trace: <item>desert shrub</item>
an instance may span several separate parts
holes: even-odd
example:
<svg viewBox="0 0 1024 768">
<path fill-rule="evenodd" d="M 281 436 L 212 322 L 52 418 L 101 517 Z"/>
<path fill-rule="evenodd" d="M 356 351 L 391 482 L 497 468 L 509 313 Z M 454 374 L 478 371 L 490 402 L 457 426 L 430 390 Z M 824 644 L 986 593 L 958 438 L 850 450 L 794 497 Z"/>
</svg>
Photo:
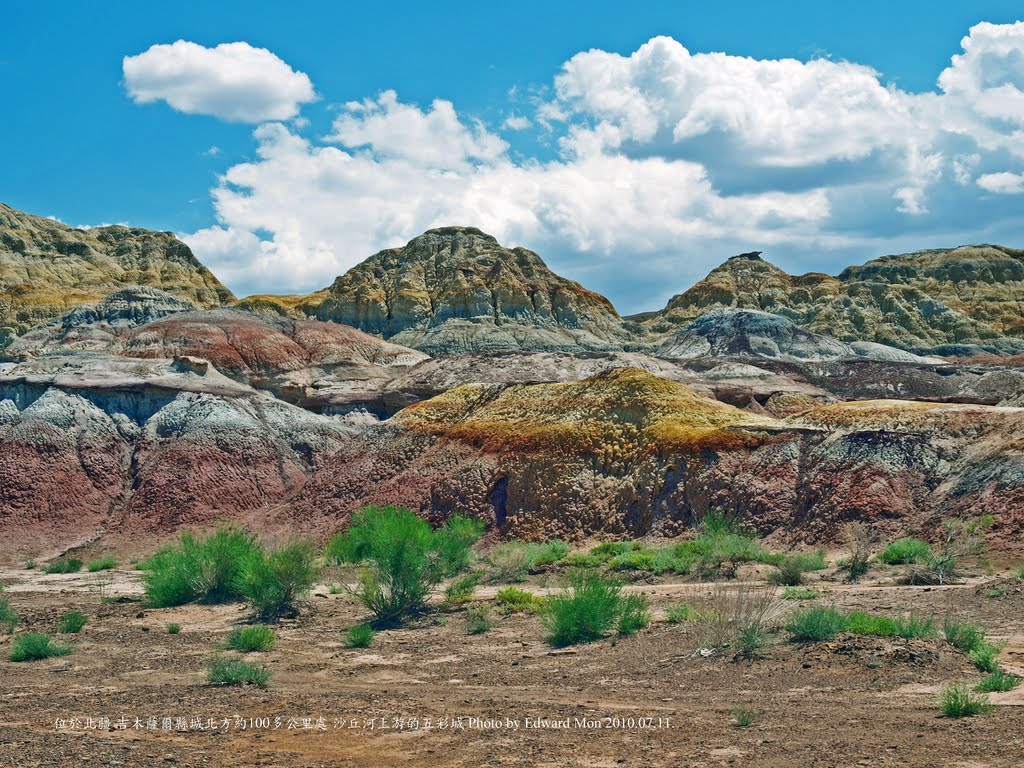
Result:
<svg viewBox="0 0 1024 768">
<path fill-rule="evenodd" d="M 276 635 L 269 626 L 251 626 L 233 629 L 229 635 L 226 642 L 227 647 L 236 651 L 244 653 L 270 651 L 276 643 Z"/>
<path fill-rule="evenodd" d="M 542 610 L 545 604 L 544 599 L 527 591 L 512 587 L 506 587 L 496 593 L 495 600 L 500 612 L 506 614 L 527 611 L 538 613 Z"/>
<path fill-rule="evenodd" d="M 168 607 L 194 602 L 220 603 L 239 599 L 241 595 L 239 582 L 242 570 L 247 560 L 261 548 L 251 534 L 233 527 L 224 527 L 207 536 L 184 531 L 175 544 L 162 548 L 144 563 L 142 578 L 148 602 L 154 607 Z"/>
<path fill-rule="evenodd" d="M 1016 578 L 1019 580 L 1024 581 L 1024 567 L 1021 567 L 1016 573 Z"/>
<path fill-rule="evenodd" d="M 87 569 L 90 572 L 97 572 L 116 568 L 118 564 L 116 559 L 113 556 L 107 555 L 93 561 L 88 564 Z"/>
<path fill-rule="evenodd" d="M 988 673 L 992 673 L 999 669 L 997 658 L 1004 646 L 1003 645 L 984 640 L 968 653 L 971 660 L 980 671 Z"/>
<path fill-rule="evenodd" d="M 975 520 L 956 518 L 943 521 L 941 539 L 923 560 L 914 563 L 904 579 L 909 584 L 943 584 L 957 581 L 961 575 L 960 571 L 963 561 L 967 558 L 983 555 L 985 548 L 984 538 L 985 532 L 991 523 L 991 518 L 985 517 Z"/>
<path fill-rule="evenodd" d="M 485 605 L 477 605 L 469 608 L 466 612 L 466 618 L 465 629 L 466 633 L 472 635 L 485 633 L 491 629 L 492 623 L 489 617 L 489 611 Z"/>
<path fill-rule="evenodd" d="M 268 552 L 256 548 L 246 559 L 238 577 L 238 591 L 260 619 L 273 621 L 282 617 L 296 615 L 300 603 L 315 586 L 319 571 L 314 548 L 310 544 L 298 542 L 277 547 Z"/>
<path fill-rule="evenodd" d="M 993 599 L 997 599 L 1003 597 L 1005 593 L 1001 588 L 995 588 L 986 590 L 984 594 L 988 598 Z"/>
<path fill-rule="evenodd" d="M 37 563 L 35 559 L 31 558 L 26 560 L 23 567 L 27 570 L 33 570 L 37 567 Z"/>
<path fill-rule="evenodd" d="M 720 577 L 732 578 L 741 562 L 767 561 L 769 554 L 757 540 L 753 533 L 743 527 L 735 517 L 722 513 L 709 513 L 698 523 L 696 535 L 692 538 L 676 545 L 674 552 L 675 558 L 678 563 L 692 569 L 701 579 L 710 580 Z"/>
<path fill-rule="evenodd" d="M 369 507 L 355 514 L 345 536 L 335 548 L 351 561 L 365 563 L 356 593 L 361 602 L 381 621 L 396 620 L 405 614 L 422 608 L 431 587 L 456 570 L 460 563 L 466 562 L 465 555 L 472 543 L 462 522 L 457 522 L 459 534 L 450 534 L 444 526 L 436 531 L 425 521 L 406 509 L 391 507 Z"/>
<path fill-rule="evenodd" d="M 789 620 L 787 628 L 795 642 L 819 642 L 831 639 L 844 630 L 845 626 L 845 618 L 834 606 L 812 606 L 797 611 Z"/>
<path fill-rule="evenodd" d="M 800 557 L 789 555 L 781 559 L 775 566 L 776 570 L 769 575 L 769 581 L 778 585 L 796 586 L 803 583 L 803 576 L 806 569 L 804 562 Z"/>
<path fill-rule="evenodd" d="M 473 573 L 458 578 L 449 584 L 445 591 L 445 598 L 448 603 L 455 604 L 459 604 L 471 601 L 474 598 L 476 587 L 482 576 L 482 573 Z"/>
<path fill-rule="evenodd" d="M 875 531 L 861 522 L 853 522 L 844 527 L 844 538 L 849 555 L 840 566 L 840 570 L 845 572 L 847 582 L 855 582 L 868 572 L 871 555 L 876 539 Z"/>
<path fill-rule="evenodd" d="M 594 571 L 584 571 L 570 574 L 568 586 L 561 592 L 548 598 L 546 609 L 541 615 L 545 627 L 549 633 L 546 641 L 557 647 L 595 641 L 615 626 L 622 614 L 621 582 Z"/>
<path fill-rule="evenodd" d="M 916 563 L 925 561 L 932 553 L 931 547 L 924 541 L 912 538 L 905 538 L 892 541 L 877 557 L 881 562 L 891 565 Z"/>
<path fill-rule="evenodd" d="M 440 561 L 444 576 L 453 576 L 468 568 L 472 547 L 484 533 L 485 525 L 483 521 L 455 514 L 441 527 L 436 530 L 434 536 L 435 542 L 434 546 Z"/>
<path fill-rule="evenodd" d="M 783 604 L 776 598 L 772 589 L 764 586 L 750 586 L 741 584 L 733 589 L 723 585 L 716 585 L 708 596 L 702 599 L 697 609 L 698 618 L 701 634 L 700 643 L 703 648 L 717 649 L 734 648 L 738 657 L 754 658 L 765 644 L 770 633 L 774 629 L 781 614 Z"/>
<path fill-rule="evenodd" d="M 629 570 L 650 571 L 654 570 L 656 554 L 652 549 L 645 548 L 643 549 L 634 549 L 623 553 L 612 558 L 608 563 L 609 567 L 615 570 Z"/>
<path fill-rule="evenodd" d="M 558 539 L 554 539 L 544 543 L 528 545 L 527 552 L 528 570 L 532 571 L 540 568 L 558 563 L 569 554 L 570 548 L 566 542 Z"/>
<path fill-rule="evenodd" d="M 590 550 L 590 555 L 605 561 L 623 554 L 635 548 L 640 542 L 620 541 L 613 542 L 603 542 L 597 545 Z"/>
<path fill-rule="evenodd" d="M 984 630 L 975 622 L 957 622 L 948 617 L 944 620 L 943 633 L 947 642 L 960 650 L 968 653 L 972 651 L 984 642 Z"/>
<path fill-rule="evenodd" d="M 630 594 L 623 598 L 621 604 L 621 610 L 616 628 L 619 635 L 624 637 L 634 634 L 648 625 L 651 619 L 649 600 L 645 596 L 638 594 Z"/>
<path fill-rule="evenodd" d="M 6 599 L 0 599 L 0 626 L 6 629 L 8 634 L 12 634 L 20 619 L 17 614 L 11 607 L 9 603 Z"/>
<path fill-rule="evenodd" d="M 15 637 L 10 647 L 9 656 L 10 661 L 17 662 L 40 660 L 67 655 L 73 651 L 72 646 L 56 643 L 48 635 L 32 632 Z"/>
<path fill-rule="evenodd" d="M 669 608 L 666 612 L 666 620 L 670 623 L 683 623 L 689 621 L 697 621 L 699 616 L 696 610 L 688 604 L 680 604 Z"/>
<path fill-rule="evenodd" d="M 999 692 L 1005 692 L 1016 688 L 1021 682 L 1021 677 L 1004 671 L 1000 668 L 997 669 L 986 676 L 975 686 L 975 691 L 984 693 Z"/>
<path fill-rule="evenodd" d="M 488 568 L 488 580 L 493 583 L 499 583 L 520 582 L 524 581 L 529 569 L 528 546 L 525 542 L 511 541 L 498 544 L 486 554 L 485 561 Z"/>
<path fill-rule="evenodd" d="M 267 688 L 271 675 L 270 671 L 264 666 L 251 664 L 236 658 L 232 658 L 215 655 L 207 659 L 207 684 L 212 685 L 254 685 L 261 688 Z"/>
<path fill-rule="evenodd" d="M 65 574 L 79 572 L 84 564 L 81 560 L 72 558 L 72 559 L 57 560 L 44 567 L 44 572 L 48 574 Z"/>
<path fill-rule="evenodd" d="M 176 623 L 171 623 L 166 626 L 166 633 L 174 635 L 181 633 L 181 626 Z"/>
<path fill-rule="evenodd" d="M 981 714 L 987 714 L 991 709 L 987 694 L 974 692 L 962 685 L 953 685 L 943 688 L 940 697 L 940 709 L 945 716 L 952 718 L 959 718 L 973 716 Z"/>
<path fill-rule="evenodd" d="M 81 613 L 76 611 L 72 611 L 64 614 L 61 618 L 59 624 L 59 632 L 66 634 L 80 632 L 87 622 L 87 617 Z"/>
<path fill-rule="evenodd" d="M 751 706 L 741 705 L 733 708 L 731 712 L 736 726 L 742 728 L 751 726 L 758 716 L 758 711 Z"/>
<path fill-rule="evenodd" d="M 372 626 L 366 623 L 349 627 L 346 632 L 346 646 L 354 648 L 365 648 L 370 646 L 373 642 L 375 636 L 375 632 Z"/>
<path fill-rule="evenodd" d="M 808 600 L 818 598 L 818 592 L 812 588 L 795 586 L 786 586 L 780 597 L 785 600 Z"/>
</svg>

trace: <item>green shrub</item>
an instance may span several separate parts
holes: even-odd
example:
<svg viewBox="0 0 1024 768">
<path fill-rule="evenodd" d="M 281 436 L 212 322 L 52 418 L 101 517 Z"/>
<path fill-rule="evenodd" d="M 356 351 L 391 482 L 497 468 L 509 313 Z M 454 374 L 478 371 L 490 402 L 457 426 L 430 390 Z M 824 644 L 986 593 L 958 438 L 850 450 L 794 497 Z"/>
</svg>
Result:
<svg viewBox="0 0 1024 768">
<path fill-rule="evenodd" d="M 528 570 L 532 571 L 547 566 L 556 564 L 568 555 L 570 548 L 568 544 L 558 539 L 554 539 L 541 544 L 530 544 L 527 549 Z"/>
<path fill-rule="evenodd" d="M 977 623 L 969 622 L 956 622 L 948 617 L 944 620 L 943 632 L 947 642 L 962 651 L 969 653 L 975 649 L 984 642 L 984 631 Z"/>
<path fill-rule="evenodd" d="M 9 654 L 10 661 L 17 662 L 40 660 L 67 655 L 73 651 L 72 646 L 56 643 L 46 635 L 34 632 L 16 636 L 12 643 Z"/>
<path fill-rule="evenodd" d="M 857 611 L 853 611 L 845 615 L 844 630 L 854 634 L 888 637 L 915 638 L 931 638 L 937 635 L 932 619 L 920 617 L 910 614 L 904 617 L 898 617 L 894 618 Z"/>
<path fill-rule="evenodd" d="M 932 553 L 931 547 L 926 542 L 912 538 L 904 538 L 893 541 L 877 556 L 881 562 L 892 565 L 924 562 Z"/>
<path fill-rule="evenodd" d="M 278 547 L 267 553 L 260 549 L 254 550 L 244 562 L 238 578 L 238 591 L 260 619 L 272 621 L 283 617 L 296 615 L 300 603 L 314 587 L 319 574 L 315 549 L 311 545 L 304 543 L 293 543 Z"/>
<path fill-rule="evenodd" d="M 565 556 L 561 561 L 561 565 L 573 568 L 596 568 L 601 566 L 606 561 L 603 558 L 590 554 L 573 553 Z"/>
<path fill-rule="evenodd" d="M 361 602 L 382 621 L 396 620 L 405 614 L 422 608 L 431 587 L 458 570 L 461 564 L 467 562 L 469 548 L 472 544 L 464 518 L 453 518 L 458 531 L 452 534 L 446 525 L 436 531 L 426 522 L 407 509 L 390 507 L 369 507 L 353 515 L 350 527 L 342 539 L 337 539 L 334 549 L 352 561 L 366 564 L 360 575 L 360 586 L 355 592 Z"/>
<path fill-rule="evenodd" d="M 994 599 L 1000 598 L 1004 596 L 1004 592 L 1001 588 L 987 589 L 984 594 L 987 598 Z"/>
<path fill-rule="evenodd" d="M 633 549 L 639 542 L 621 541 L 614 542 L 603 542 L 597 545 L 590 550 L 590 555 L 605 561 L 623 554 Z"/>
<path fill-rule="evenodd" d="M 236 528 L 222 527 L 212 534 L 198 535 L 191 532 L 182 532 L 175 544 L 161 549 L 144 563 L 142 579 L 148 602 L 154 607 L 169 607 L 193 602 L 220 603 L 241 599 L 239 580 L 245 563 L 253 554 L 262 551 L 253 535 Z"/>
<path fill-rule="evenodd" d="M 543 623 L 549 634 L 546 641 L 557 647 L 589 642 L 599 639 L 603 633 L 612 629 L 622 615 L 621 583 L 605 576 L 596 571 L 575 572 L 569 576 L 569 584 L 561 593 L 548 598 L 546 610 L 542 614 Z"/>
<path fill-rule="evenodd" d="M 5 599 L 0 599 L 0 626 L 4 627 L 8 634 L 12 634 L 20 619 L 17 614 L 10 606 L 9 602 Z"/>
<path fill-rule="evenodd" d="M 745 728 L 753 724 L 758 714 L 757 710 L 749 706 L 741 705 L 732 709 L 731 713 L 734 719 L 736 727 Z"/>
<path fill-rule="evenodd" d="M 787 586 L 783 591 L 781 595 L 781 599 L 788 600 L 808 600 L 818 598 L 818 592 L 812 588 L 807 587 Z"/>
<path fill-rule="evenodd" d="M 844 630 L 845 626 L 844 616 L 835 608 L 831 606 L 813 606 L 798 611 L 793 615 L 786 626 L 795 642 L 818 642 L 831 639 Z"/>
<path fill-rule="evenodd" d="M 992 673 L 999 669 L 997 658 L 1004 646 L 1000 644 L 993 643 L 987 640 L 984 640 L 968 653 L 971 660 L 980 671 L 988 673 Z"/>
<path fill-rule="evenodd" d="M 1001 669 L 997 669 L 981 680 L 975 687 L 975 691 L 984 693 L 999 692 L 1005 692 L 1016 688 L 1021 682 L 1021 677 L 1007 672 Z"/>
<path fill-rule="evenodd" d="M 365 648 L 370 646 L 373 642 L 375 636 L 375 632 L 372 626 L 366 623 L 349 627 L 346 633 L 346 643 L 348 647 L 357 648 Z"/>
<path fill-rule="evenodd" d="M 166 628 L 167 633 L 174 635 L 181 633 L 181 626 L 176 623 L 169 623 Z"/>
<path fill-rule="evenodd" d="M 987 694 L 973 692 L 964 685 L 952 685 L 943 689 L 940 698 L 940 708 L 944 715 L 951 718 L 958 718 L 986 714 L 991 710 Z"/>
<path fill-rule="evenodd" d="M 444 576 L 453 576 L 468 568 L 472 547 L 484 533 L 485 525 L 483 521 L 454 514 L 445 525 L 437 529 L 434 534 L 434 546 L 442 566 Z"/>
<path fill-rule="evenodd" d="M 495 601 L 499 608 L 499 612 L 506 614 L 527 611 L 538 613 L 542 610 L 545 604 L 544 599 L 530 592 L 513 587 L 506 587 L 496 592 Z"/>
<path fill-rule="evenodd" d="M 492 625 L 487 607 L 483 605 L 477 605 L 469 608 L 466 613 L 466 620 L 465 629 L 466 633 L 472 635 L 485 633 L 491 629 Z"/>
<path fill-rule="evenodd" d="M 87 569 L 90 572 L 97 572 L 116 568 L 118 564 L 116 559 L 112 556 L 107 555 L 93 561 L 88 564 Z"/>
<path fill-rule="evenodd" d="M 945 584 L 954 582 L 961 577 L 960 568 L 965 558 L 983 555 L 985 548 L 985 534 L 992 521 L 991 516 L 976 519 L 954 518 L 943 521 L 941 538 L 922 561 L 913 563 L 904 579 L 907 584 Z"/>
<path fill-rule="evenodd" d="M 455 604 L 459 604 L 469 602 L 474 598 L 476 587 L 481 578 L 482 574 L 478 573 L 468 574 L 453 581 L 445 590 L 445 598 L 448 603 Z"/>
<path fill-rule="evenodd" d="M 84 564 L 81 560 L 72 558 L 72 559 L 61 560 L 55 561 L 49 564 L 44 568 L 44 572 L 48 574 L 65 574 L 79 572 Z"/>
<path fill-rule="evenodd" d="M 649 600 L 645 596 L 638 594 L 631 594 L 624 597 L 621 602 L 621 610 L 616 629 L 620 636 L 628 636 L 634 634 L 648 625 L 651 619 Z"/>
<path fill-rule="evenodd" d="M 59 623 L 59 632 L 64 634 L 80 632 L 87 622 L 87 618 L 84 614 L 74 611 L 64 613 Z"/>
<path fill-rule="evenodd" d="M 697 611 L 688 604 L 680 604 L 669 608 L 666 612 L 666 620 L 670 623 L 683 623 L 689 621 L 697 621 L 699 618 Z"/>
<path fill-rule="evenodd" d="M 796 586 L 803 583 L 803 575 L 805 571 L 803 561 L 799 557 L 793 556 L 785 556 L 776 566 L 776 571 L 769 575 L 769 581 L 778 585 Z"/>
<path fill-rule="evenodd" d="M 26 560 L 23 567 L 27 570 L 33 570 L 37 567 L 37 563 L 35 559 L 31 558 Z"/>
<path fill-rule="evenodd" d="M 266 688 L 272 675 L 266 666 L 250 664 L 239 659 L 215 655 L 207 660 L 206 665 L 208 670 L 207 681 L 208 685 L 255 685 L 261 688 Z"/>
<path fill-rule="evenodd" d="M 488 569 L 488 580 L 493 583 L 521 582 L 525 580 L 529 569 L 529 547 L 527 543 L 519 541 L 511 541 L 498 544 L 487 553 L 485 559 Z"/>
<path fill-rule="evenodd" d="M 270 651 L 276 643 L 276 635 L 269 626 L 250 626 L 252 627 L 236 628 L 231 631 L 226 642 L 228 648 L 244 653 Z"/>
<path fill-rule="evenodd" d="M 609 567 L 615 570 L 626 570 L 653 571 L 655 566 L 656 553 L 653 549 L 634 549 L 617 556 L 608 561 Z"/>
</svg>

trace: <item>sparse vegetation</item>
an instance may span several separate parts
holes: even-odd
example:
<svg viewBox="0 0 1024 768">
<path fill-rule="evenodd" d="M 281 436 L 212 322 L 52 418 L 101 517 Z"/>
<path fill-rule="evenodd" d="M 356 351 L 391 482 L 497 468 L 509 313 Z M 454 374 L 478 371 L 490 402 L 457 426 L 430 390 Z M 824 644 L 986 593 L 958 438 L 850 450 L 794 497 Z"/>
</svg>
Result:
<svg viewBox="0 0 1024 768">
<path fill-rule="evenodd" d="M 90 572 L 96 572 L 114 569 L 118 564 L 117 560 L 112 556 L 107 555 L 93 561 L 88 564 L 87 569 Z"/>
<path fill-rule="evenodd" d="M 965 558 L 982 556 L 985 548 L 984 541 L 985 532 L 992 522 L 990 517 L 973 520 L 959 518 L 944 520 L 942 528 L 942 536 L 936 547 L 931 549 L 925 558 L 914 563 L 905 577 L 906 584 L 943 584 L 958 581 L 962 565 Z"/>
<path fill-rule="evenodd" d="M 36 560 L 32 558 L 25 561 L 24 566 L 25 570 L 35 570 L 37 566 Z"/>
<path fill-rule="evenodd" d="M 954 685 L 943 688 L 940 697 L 940 709 L 945 716 L 952 718 L 959 718 L 987 714 L 991 709 L 987 694 L 974 692 L 966 686 L 960 685 Z"/>
<path fill-rule="evenodd" d="M 911 538 L 904 538 L 893 541 L 877 556 L 879 561 L 890 565 L 907 564 L 925 562 L 932 553 L 930 545 L 922 540 Z"/>
<path fill-rule="evenodd" d="M 466 633 L 472 635 L 485 633 L 491 629 L 492 623 L 489 617 L 489 611 L 486 605 L 475 605 L 466 610 L 466 618 L 465 629 Z"/>
<path fill-rule="evenodd" d="M 478 573 L 472 573 L 456 579 L 449 584 L 445 591 L 445 598 L 448 603 L 457 605 L 471 601 L 474 598 L 476 587 L 480 580 L 482 574 Z"/>
<path fill-rule="evenodd" d="M 818 594 L 815 589 L 807 587 L 787 586 L 783 591 L 780 597 L 785 600 L 808 600 L 817 598 Z"/>
<path fill-rule="evenodd" d="M 244 653 L 270 651 L 276 643 L 276 635 L 269 626 L 251 626 L 232 629 L 225 644 L 228 648 Z"/>
<path fill-rule="evenodd" d="M 220 603 L 240 599 L 239 577 L 246 561 L 260 547 L 253 536 L 237 528 L 224 527 L 206 536 L 183 531 L 176 544 L 161 549 L 144 563 L 142 579 L 149 604 L 155 607 L 168 607 L 194 602 Z"/>
<path fill-rule="evenodd" d="M 972 651 L 985 641 L 984 632 L 978 624 L 973 622 L 956 622 L 948 617 L 944 620 L 943 633 L 947 642 L 960 650 L 968 653 Z"/>
<path fill-rule="evenodd" d="M 1020 685 L 1022 677 L 1007 672 L 1000 668 L 998 668 L 986 676 L 975 686 L 975 691 L 984 693 L 1001 692 L 1005 692 L 1013 689 Z"/>
<path fill-rule="evenodd" d="M 613 628 L 622 616 L 623 607 L 620 582 L 595 571 L 582 571 L 570 574 L 568 586 L 560 593 L 548 598 L 545 611 L 541 614 L 543 623 L 548 632 L 547 642 L 557 647 L 561 647 L 594 641 Z"/>
<path fill-rule="evenodd" d="M 175 635 L 180 633 L 182 628 L 179 624 L 175 623 L 171 623 L 166 626 L 166 630 L 168 634 Z"/>
<path fill-rule="evenodd" d="M 319 571 L 314 548 L 308 544 L 299 542 L 280 546 L 266 553 L 260 548 L 253 549 L 244 562 L 238 577 L 238 591 L 260 619 L 267 621 L 275 621 L 280 618 L 296 615 L 300 604 L 314 587 Z"/>
<path fill-rule="evenodd" d="M 876 537 L 874 530 L 861 522 L 853 522 L 844 527 L 844 538 L 849 555 L 840 565 L 840 570 L 846 573 L 846 582 L 856 582 L 868 572 L 872 549 L 875 543 Z"/>
<path fill-rule="evenodd" d="M 758 711 L 752 707 L 744 705 L 740 705 L 732 709 L 731 713 L 736 727 L 745 728 L 753 724 L 757 717 Z"/>
<path fill-rule="evenodd" d="M 538 613 L 542 610 L 545 604 L 544 599 L 530 592 L 513 587 L 506 587 L 496 593 L 495 599 L 499 612 L 505 614 L 527 611 Z"/>
<path fill-rule="evenodd" d="M 346 632 L 346 646 L 353 648 L 365 648 L 370 646 L 373 642 L 375 636 L 375 632 L 372 626 L 366 623 L 349 627 Z"/>
<path fill-rule="evenodd" d="M 8 634 L 12 634 L 20 619 L 17 614 L 11 607 L 8 600 L 4 598 L 0 598 L 0 625 L 5 629 Z"/>
<path fill-rule="evenodd" d="M 73 558 L 58 560 L 51 563 L 44 567 L 44 572 L 48 574 L 65 574 L 74 573 L 80 571 L 83 565 L 82 560 Z"/>
<path fill-rule="evenodd" d="M 272 675 L 265 666 L 250 664 L 240 659 L 214 655 L 207 660 L 207 684 L 212 685 L 254 685 L 261 688 L 266 688 Z"/>
<path fill-rule="evenodd" d="M 543 543 L 531 543 L 519 541 L 511 541 L 498 544 L 487 555 L 485 559 L 488 570 L 488 581 L 496 583 L 522 582 L 529 573 L 536 572 L 546 567 L 559 564 L 568 556 L 569 546 L 565 542 L 556 539 Z"/>
<path fill-rule="evenodd" d="M 699 616 L 695 609 L 688 604 L 681 604 L 670 607 L 666 611 L 666 620 L 670 623 L 683 623 L 689 621 L 697 621 Z"/>
<path fill-rule="evenodd" d="M 15 637 L 11 645 L 9 656 L 10 661 L 15 662 L 31 661 L 63 656 L 72 652 L 73 648 L 69 645 L 56 643 L 47 635 L 35 632 L 30 632 Z"/>
<path fill-rule="evenodd" d="M 980 671 L 988 673 L 996 672 L 999 668 L 997 658 L 1004 646 L 987 640 L 984 640 L 969 652 L 969 656 L 971 660 Z"/>
<path fill-rule="evenodd" d="M 621 613 L 616 627 L 619 635 L 624 637 L 634 634 L 645 627 L 650 623 L 651 618 L 649 601 L 645 596 L 638 594 L 629 594 L 622 599 Z"/>
<path fill-rule="evenodd" d="M 716 585 L 708 597 L 702 600 L 698 608 L 701 646 L 707 649 L 734 649 L 738 658 L 754 659 L 760 655 L 781 614 L 783 604 L 776 598 L 772 587 L 741 585 L 734 588 L 723 585 Z"/>
<path fill-rule="evenodd" d="M 354 514 L 348 531 L 334 538 L 329 548 L 338 557 L 348 562 L 365 563 L 355 595 L 380 621 L 391 621 L 422 608 L 430 587 L 456 572 L 468 559 L 467 553 L 473 542 L 468 534 L 469 528 L 458 515 L 436 531 L 426 522 L 407 509 L 390 507 L 369 507 Z M 447 528 L 454 525 L 459 529 L 457 534 L 449 533 Z"/>
<path fill-rule="evenodd" d="M 786 626 L 794 642 L 819 642 L 831 639 L 844 630 L 845 626 L 844 616 L 833 606 L 812 606 L 796 612 L 790 619 Z"/>
<path fill-rule="evenodd" d="M 75 611 L 70 611 L 63 615 L 59 623 L 59 632 L 65 634 L 72 634 L 80 632 L 87 622 L 87 617 L 82 613 Z"/>
</svg>

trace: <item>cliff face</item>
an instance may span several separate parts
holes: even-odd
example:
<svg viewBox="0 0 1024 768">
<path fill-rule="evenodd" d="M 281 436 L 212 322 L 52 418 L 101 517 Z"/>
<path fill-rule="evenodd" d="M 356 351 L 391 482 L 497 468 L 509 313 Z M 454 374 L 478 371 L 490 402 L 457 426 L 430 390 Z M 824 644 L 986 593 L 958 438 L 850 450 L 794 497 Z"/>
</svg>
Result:
<svg viewBox="0 0 1024 768">
<path fill-rule="evenodd" d="M 663 338 L 715 307 L 734 307 L 766 311 L 787 317 L 805 329 L 849 342 L 875 342 L 915 352 L 941 354 L 970 353 L 986 350 L 1014 353 L 1024 350 L 1024 251 L 987 245 L 918 252 L 872 260 L 862 266 L 848 268 L 836 277 L 815 273 L 792 276 L 752 253 L 733 257 L 687 291 L 672 298 L 663 310 L 643 316 L 639 322 L 657 338 Z"/>
<path fill-rule="evenodd" d="M 186 245 L 169 233 L 117 226 L 78 230 L 52 220 L 27 214 L 0 203 L 0 348 L 35 325 L 47 322 L 80 305 L 99 302 L 112 293 L 127 286 L 148 286 L 157 288 L 200 307 L 215 307 L 233 301 L 234 297 L 205 266 L 199 262 Z"/>
<path fill-rule="evenodd" d="M 536 254 L 524 248 L 505 249 L 491 236 L 471 227 L 449 227 L 427 231 L 401 248 L 380 251 L 338 278 L 329 288 L 301 300 L 286 296 L 276 303 L 273 297 L 256 297 L 242 305 L 261 311 L 290 315 L 297 312 L 323 320 L 333 320 L 433 354 L 488 350 L 565 350 L 618 349 L 629 338 L 609 300 L 553 273 Z"/>
</svg>

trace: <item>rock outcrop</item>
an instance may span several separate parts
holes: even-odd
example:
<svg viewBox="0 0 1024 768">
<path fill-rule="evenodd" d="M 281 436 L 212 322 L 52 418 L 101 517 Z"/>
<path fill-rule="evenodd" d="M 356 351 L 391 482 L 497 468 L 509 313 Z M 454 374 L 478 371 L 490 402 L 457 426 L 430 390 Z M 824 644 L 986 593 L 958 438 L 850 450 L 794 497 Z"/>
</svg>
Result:
<svg viewBox="0 0 1024 768">
<path fill-rule="evenodd" d="M 0 365 L 0 528 L 7 555 L 49 553 L 103 536 L 118 548 L 142 552 L 180 527 L 206 524 L 221 518 L 241 519 L 248 514 L 268 509 L 295 495 L 313 472 L 356 431 L 338 420 L 315 415 L 227 379 L 210 366 L 195 366 L 190 360 L 129 360 L 84 353 L 71 356 Z"/>
<path fill-rule="evenodd" d="M 0 203 L 0 348 L 32 327 L 49 321 L 80 305 L 99 302 L 112 293 L 127 286 L 148 286 L 158 288 L 202 308 L 220 306 L 234 300 L 233 295 L 195 257 L 186 245 L 169 233 L 119 226 L 108 226 L 83 230 L 75 229 L 56 221 L 23 213 Z"/>
<path fill-rule="evenodd" d="M 314 528 L 335 524 L 366 503 L 400 503 L 438 520 L 458 510 L 481 516 L 510 536 L 579 538 L 599 533 L 619 536 L 679 532 L 707 510 L 724 509 L 744 515 L 764 534 L 786 541 L 835 542 L 845 521 L 864 519 L 890 535 L 931 530 L 941 517 L 955 513 L 995 515 L 999 540 L 1010 543 L 1024 528 L 1024 458 L 1021 451 L 1024 410 L 891 402 L 820 406 L 784 420 L 740 410 L 698 395 L 685 386 L 637 370 L 617 369 L 575 383 L 508 387 L 467 385 L 406 409 L 392 420 L 359 436 L 329 461 L 304 488 L 294 506 L 297 519 Z"/>
<path fill-rule="evenodd" d="M 335 321 L 432 354 L 490 350 L 593 350 L 620 349 L 630 337 L 608 299 L 552 272 L 538 255 L 524 248 L 504 248 L 491 236 L 471 227 L 447 227 L 430 230 L 410 241 L 406 246 L 379 252 L 347 272 L 326 289 L 299 301 L 294 297 L 255 297 L 242 303 L 246 308 L 269 312 L 292 316 L 298 313 L 321 320 Z"/>
<path fill-rule="evenodd" d="M 633 318 L 656 337 L 663 339 L 715 307 L 733 307 L 766 311 L 787 317 L 804 329 L 848 342 L 873 342 L 922 354 L 971 354 L 985 350 L 1001 353 L 1018 353 L 1024 350 L 1024 251 L 989 245 L 980 245 L 918 252 L 872 260 L 861 266 L 849 267 L 836 277 L 818 273 L 792 276 L 761 258 L 759 251 L 731 258 L 687 291 L 672 298 L 663 310 Z"/>
</svg>

